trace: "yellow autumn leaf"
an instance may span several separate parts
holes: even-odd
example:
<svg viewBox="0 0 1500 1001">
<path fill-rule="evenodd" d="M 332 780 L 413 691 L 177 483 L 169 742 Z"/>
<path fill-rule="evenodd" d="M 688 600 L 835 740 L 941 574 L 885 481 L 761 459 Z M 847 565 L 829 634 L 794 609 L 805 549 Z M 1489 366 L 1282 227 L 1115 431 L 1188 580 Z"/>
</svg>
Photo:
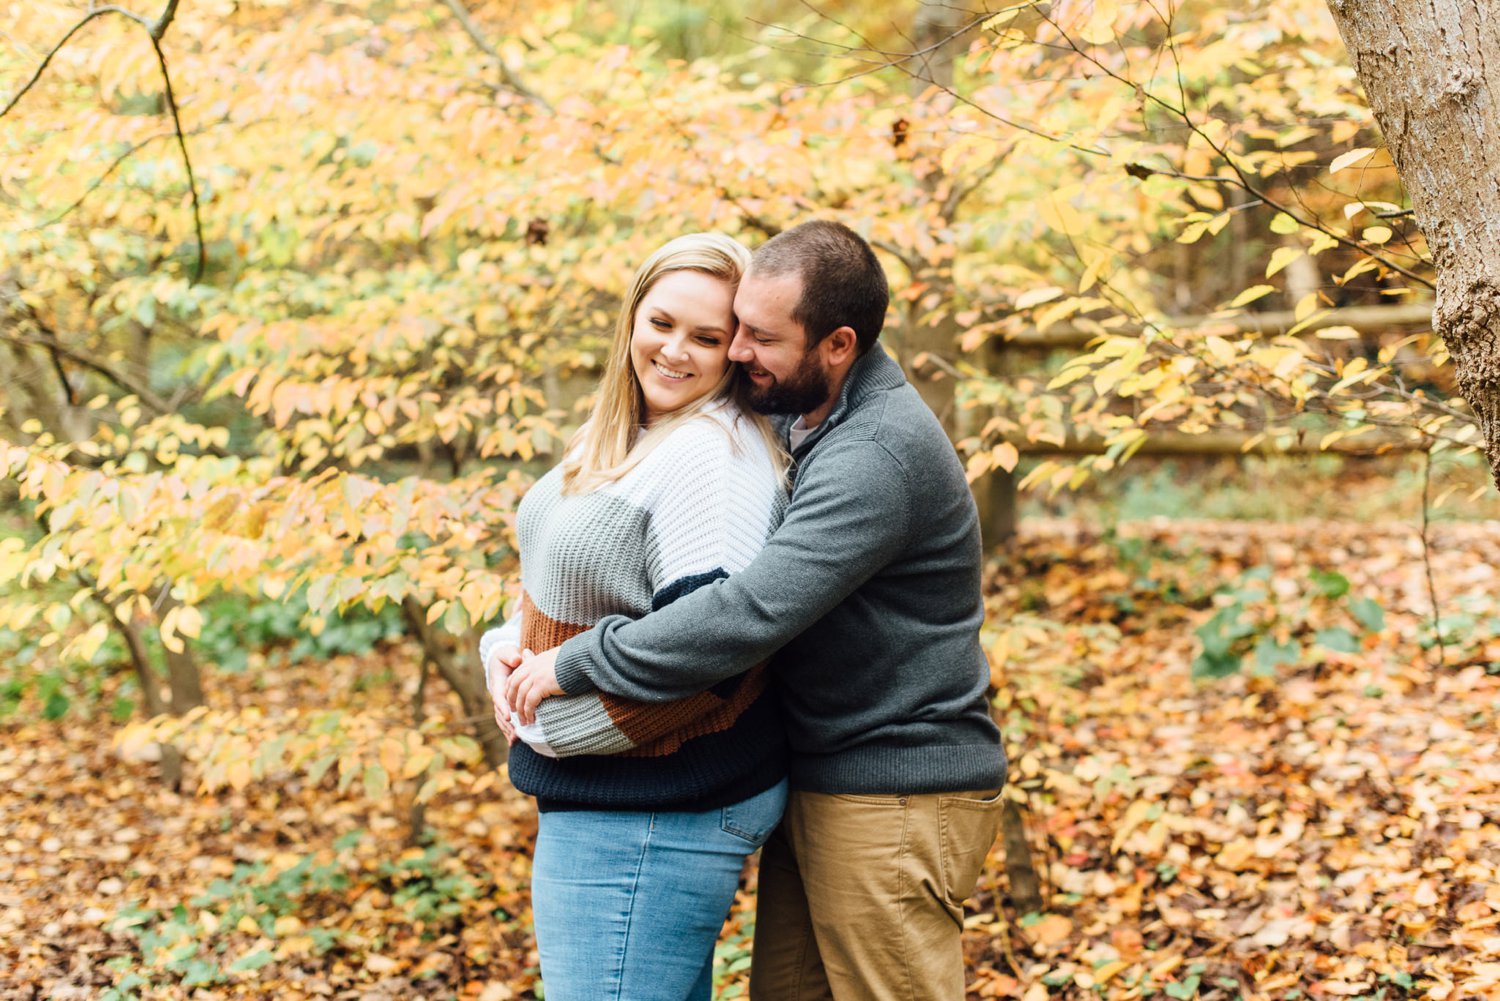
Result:
<svg viewBox="0 0 1500 1001">
<path fill-rule="evenodd" d="M 1079 33 L 1080 40 L 1091 45 L 1106 45 L 1115 39 L 1114 22 L 1119 10 L 1118 0 L 1093 0 L 1093 11 L 1089 21 Z"/>
<path fill-rule="evenodd" d="M 1238 308 L 1248 304 L 1270 293 L 1277 291 L 1276 286 L 1261 284 L 1246 289 L 1237 295 L 1229 304 L 1229 308 Z"/>
<path fill-rule="evenodd" d="M 1015 310 L 1019 311 L 1026 310 L 1055 299 L 1064 293 L 1064 289 L 1056 285 L 1027 290 L 1017 297 L 1014 306 Z"/>
<path fill-rule="evenodd" d="M 1291 263 L 1304 255 L 1305 251 L 1299 247 L 1288 247 L 1284 246 L 1276 248 L 1273 252 L 1265 270 L 1265 277 L 1270 278 Z"/>
<path fill-rule="evenodd" d="M 1215 360 L 1224 365 L 1234 364 L 1238 358 L 1238 351 L 1225 338 L 1215 335 L 1210 335 L 1205 338 L 1205 343 Z"/>
<path fill-rule="evenodd" d="M 1020 456 L 1017 447 L 1009 442 L 1003 442 L 990 451 L 991 457 L 995 465 L 1007 472 L 1012 472 L 1018 463 Z"/>
<path fill-rule="evenodd" d="M 1375 152 L 1375 148 L 1356 148 L 1340 155 L 1333 160 L 1329 167 L 1329 174 L 1335 174 L 1366 159 Z"/>
</svg>

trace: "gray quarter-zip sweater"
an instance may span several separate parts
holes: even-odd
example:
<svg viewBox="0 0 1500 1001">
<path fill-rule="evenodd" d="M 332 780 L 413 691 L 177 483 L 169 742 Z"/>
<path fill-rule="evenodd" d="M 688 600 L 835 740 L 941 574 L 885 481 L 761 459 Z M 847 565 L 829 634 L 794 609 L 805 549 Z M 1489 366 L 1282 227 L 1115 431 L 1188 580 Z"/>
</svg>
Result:
<svg viewBox="0 0 1500 1001">
<path fill-rule="evenodd" d="M 783 523 L 747 569 L 704 586 L 639 619 L 611 615 L 562 645 L 556 664 L 558 683 L 568 695 L 597 690 L 649 702 L 684 697 L 740 673 L 773 653 L 792 751 L 792 787 L 830 793 L 912 793 L 991 789 L 1003 784 L 1007 762 L 985 698 L 989 670 L 977 636 L 983 615 L 980 587 L 981 550 L 977 514 L 961 465 L 941 426 L 895 363 L 877 346 L 853 365 L 832 412 L 795 451 L 792 495 Z"/>
</svg>

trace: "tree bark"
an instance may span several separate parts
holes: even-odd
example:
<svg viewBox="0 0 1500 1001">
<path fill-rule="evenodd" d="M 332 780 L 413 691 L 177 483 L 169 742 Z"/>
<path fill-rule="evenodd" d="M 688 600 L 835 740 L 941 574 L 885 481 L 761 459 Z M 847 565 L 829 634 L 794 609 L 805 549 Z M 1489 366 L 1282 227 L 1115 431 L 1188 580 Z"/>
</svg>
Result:
<svg viewBox="0 0 1500 1001">
<path fill-rule="evenodd" d="M 1452 359 L 1460 391 L 1475 412 L 1495 483 L 1500 487 L 1500 22 L 1488 0 L 1328 0 L 1330 9 L 1360 79 L 1432 255 L 1438 280 L 1433 329 L 1444 339 Z"/>
</svg>

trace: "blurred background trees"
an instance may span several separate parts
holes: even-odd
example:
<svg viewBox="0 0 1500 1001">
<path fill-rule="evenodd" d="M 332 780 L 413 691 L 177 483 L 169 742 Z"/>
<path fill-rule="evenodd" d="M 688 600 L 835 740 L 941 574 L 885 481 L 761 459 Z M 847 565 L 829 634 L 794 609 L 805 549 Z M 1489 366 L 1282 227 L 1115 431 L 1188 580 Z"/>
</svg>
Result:
<svg viewBox="0 0 1500 1001">
<path fill-rule="evenodd" d="M 1462 334 L 1470 387 L 1490 391 L 1484 322 L 1494 208 L 1443 183 L 1402 186 L 1442 135 L 1405 130 L 1394 158 L 1373 117 L 1410 127 L 1410 102 L 1448 87 L 1460 117 L 1490 91 L 1456 59 L 1350 62 L 1337 26 L 1359 52 L 1381 51 L 1382 4 L 1348 2 L 1336 20 L 1321 0 L 1162 3 L 1076 0 L 981 7 L 764 0 L 746 4 L 476 0 L 158 0 L 160 9 L 93 8 L 77 0 L 0 0 L 0 701 L 0 718 L 116 722 L 119 756 L 160 761 L 167 784 L 206 793 L 264 785 L 364 795 L 401 813 L 413 841 L 436 795 L 482 793 L 503 756 L 474 652 L 475 632 L 503 612 L 514 575 L 513 510 L 585 414 L 625 280 L 649 250 L 685 230 L 720 229 L 752 244 L 813 215 L 844 220 L 872 241 L 893 280 L 885 343 L 944 422 L 968 468 L 997 560 L 986 636 L 1020 792 L 1123 812 L 1111 857 L 1134 831 L 1149 840 L 1160 890 L 1180 866 L 1157 801 L 1119 799 L 1134 780 L 1056 737 L 1110 684 L 1099 664 L 1159 677 L 1156 649 L 1176 649 L 1194 677 L 1267 676 L 1357 655 L 1402 662 L 1408 689 L 1424 655 L 1468 665 L 1458 688 L 1477 689 L 1500 632 L 1494 601 L 1469 593 L 1451 609 L 1427 573 L 1408 579 L 1350 540 L 1308 571 L 1274 527 L 1228 539 L 1184 555 L 1161 526 L 1127 539 L 1115 522 L 1160 515 L 1408 521 L 1425 546 L 1432 517 L 1499 514 L 1481 432 L 1432 316 Z M 1026 832 L 1007 831 L 1010 899 L 1050 899 L 1053 868 L 1025 866 Z M 429 849 L 379 870 L 391 884 L 434 890 L 447 877 Z M 301 893 L 352 859 L 347 845 L 313 868 L 291 867 Z M 1045 539 L 1081 539 L 1076 552 L 1027 541 L 1026 519 L 1060 514 Z M 285 900 L 256 912 L 268 930 L 292 916 Z M 223 893 L 269 894 L 247 869 Z M 1054 812 L 1045 837 L 1062 846 L 1071 822 Z M 1162 603 L 1171 636 L 1140 606 Z"/>
<path fill-rule="evenodd" d="M 1327 10 L 1314 0 L 1173 6 L 1093 0 L 978 10 L 914 3 L 905 9 L 767 2 L 738 17 L 697 5 L 382 0 L 341 6 L 284 0 L 216 0 L 130 14 L 58 2 L 14 3 L 0 65 L 7 95 L 0 165 L 0 415 L 7 537 L 0 544 L 0 642 L 11 648 L 6 702 L 60 715 L 116 672 L 117 714 L 197 713 L 158 734 L 189 743 L 193 726 L 240 737 L 211 744 L 217 779 L 236 785 L 287 767 L 326 770 L 383 788 L 397 772 L 432 793 L 455 780 L 454 760 L 502 758 L 473 656 L 473 632 L 501 613 L 513 564 L 512 512 L 529 479 L 553 460 L 586 406 L 624 279 L 648 250 L 680 231 L 718 228 L 753 243 L 814 214 L 846 220 L 876 245 L 894 281 L 887 343 L 954 434 L 997 544 L 1016 532 L 1016 482 L 1051 503 L 1138 455 L 1327 454 L 1453 456 L 1453 480 L 1478 496 L 1475 423 L 1431 324 L 1433 264 Z M 276 724 L 214 700 L 213 673 L 247 664 L 249 609 L 295 608 L 285 634 L 313 638 L 361 623 L 417 641 L 411 720 L 390 746 L 349 718 L 347 742 L 301 732 L 270 755 L 249 752 Z M 455 693 L 456 732 L 423 713 L 429 674 Z"/>
</svg>

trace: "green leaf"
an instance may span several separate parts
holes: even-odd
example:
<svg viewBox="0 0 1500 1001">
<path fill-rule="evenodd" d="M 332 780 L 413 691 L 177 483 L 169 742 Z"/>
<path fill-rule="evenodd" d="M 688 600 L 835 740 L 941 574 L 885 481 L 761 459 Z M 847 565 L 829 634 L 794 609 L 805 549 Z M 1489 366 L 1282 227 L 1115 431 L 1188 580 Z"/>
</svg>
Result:
<svg viewBox="0 0 1500 1001">
<path fill-rule="evenodd" d="M 244 956 L 234 962 L 229 968 L 229 972 L 247 972 L 257 970 L 275 961 L 274 953 L 267 949 L 261 949 Z"/>
<path fill-rule="evenodd" d="M 1197 995 L 1201 977 L 1194 975 L 1181 982 L 1172 982 L 1165 985 L 1164 990 L 1167 995 L 1179 1001 L 1185 1001 Z"/>
<path fill-rule="evenodd" d="M 1345 576 L 1335 571 L 1324 571 L 1314 569 L 1311 574 L 1311 579 L 1317 592 L 1324 597 L 1335 599 L 1346 595 L 1350 588 L 1350 582 Z"/>
<path fill-rule="evenodd" d="M 1383 630 L 1385 626 L 1385 616 L 1382 607 L 1373 599 L 1363 596 L 1359 596 L 1349 600 L 1349 609 L 1351 614 L 1368 633 L 1377 633 Z"/>
<path fill-rule="evenodd" d="M 1315 642 L 1329 650 L 1342 653 L 1357 653 L 1360 649 L 1359 641 L 1350 631 L 1342 627 L 1333 627 L 1327 629 L 1319 630 L 1315 635 Z"/>
<path fill-rule="evenodd" d="M 1256 673 L 1262 676 L 1272 675 L 1277 667 L 1296 663 L 1300 654 L 1300 646 L 1296 641 L 1290 639 L 1284 643 L 1279 642 L 1269 635 L 1263 635 L 1257 644 L 1254 652 Z"/>
<path fill-rule="evenodd" d="M 377 763 L 370 763 L 364 768 L 363 782 L 366 794 L 372 796 L 384 796 L 389 790 L 389 777 L 384 767 Z"/>
<path fill-rule="evenodd" d="M 311 763 L 307 768 L 306 773 L 310 784 L 316 785 L 327 771 L 337 760 L 337 753 L 329 753 Z"/>
<path fill-rule="evenodd" d="M 1192 663 L 1191 674 L 1192 678 L 1196 680 L 1203 678 L 1222 678 L 1234 674 L 1241 668 L 1241 658 L 1232 655 L 1203 653 L 1196 657 Z"/>
<path fill-rule="evenodd" d="M 54 691 L 47 696 L 42 712 L 43 718 L 49 721 L 53 721 L 59 719 L 66 714 L 70 704 L 68 698 L 60 692 Z"/>
</svg>

